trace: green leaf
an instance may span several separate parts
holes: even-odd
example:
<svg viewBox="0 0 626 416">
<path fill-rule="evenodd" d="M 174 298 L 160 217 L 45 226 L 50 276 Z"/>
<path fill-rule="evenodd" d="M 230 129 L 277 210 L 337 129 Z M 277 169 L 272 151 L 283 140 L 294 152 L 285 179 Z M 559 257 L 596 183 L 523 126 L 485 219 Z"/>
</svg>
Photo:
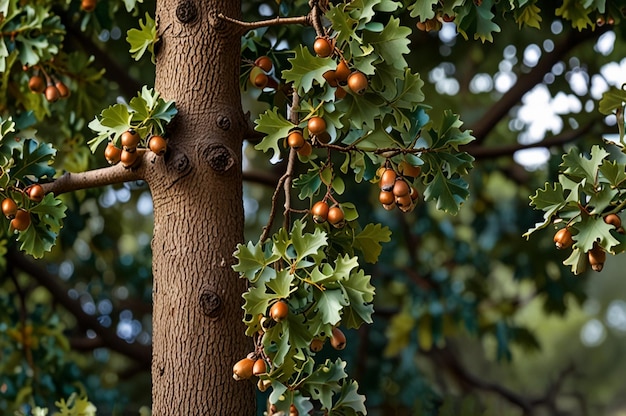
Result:
<svg viewBox="0 0 626 416">
<path fill-rule="evenodd" d="M 318 286 L 326 286 L 337 282 L 340 279 L 335 275 L 333 267 L 329 263 L 324 263 L 320 266 L 315 266 L 311 272 L 308 280 Z"/>
<path fill-rule="evenodd" d="M 23 146 L 21 158 L 14 157 L 15 165 L 11 169 L 10 174 L 14 179 L 22 180 L 28 176 L 39 178 L 47 177 L 52 178 L 56 171 L 51 165 L 56 151 L 50 144 L 46 143 L 41 144 L 32 139 L 26 139 Z"/>
<path fill-rule="evenodd" d="M 341 388 L 340 381 L 347 377 L 345 370 L 346 362 L 338 358 L 334 363 L 328 360 L 320 366 L 306 378 L 302 384 L 302 389 L 310 394 L 313 399 L 319 401 L 324 409 L 330 409 L 332 406 L 332 400 L 334 393 L 339 392 Z"/>
<path fill-rule="evenodd" d="M 303 95 L 311 90 L 315 80 L 319 85 L 323 85 L 327 82 L 323 77 L 324 73 L 331 70 L 335 70 L 336 64 L 334 60 L 327 58 L 322 58 L 312 55 L 306 47 L 299 45 L 295 50 L 295 57 L 287 59 L 292 64 L 292 68 L 282 72 L 282 77 L 288 82 L 292 82 L 299 94 Z"/>
<path fill-rule="evenodd" d="M 595 187 L 593 193 L 589 197 L 587 203 L 587 207 L 594 207 L 589 214 L 594 214 L 598 215 L 603 213 L 612 203 L 614 198 L 619 194 L 619 191 L 608 186 L 601 186 L 599 189 Z"/>
<path fill-rule="evenodd" d="M 279 298 L 284 299 L 288 298 L 290 293 L 291 293 L 292 283 L 294 280 L 294 275 L 288 270 L 282 270 L 276 273 L 276 277 L 268 281 L 265 286 L 273 291 L 275 298 Z M 260 285 L 261 287 L 264 285 Z"/>
<path fill-rule="evenodd" d="M 560 16 L 567 20 L 571 21 L 573 27 L 578 29 L 580 31 L 584 29 L 588 26 L 594 26 L 589 16 L 589 12 L 583 3 L 577 0 L 564 0 L 562 5 L 558 8 L 555 11 L 556 16 Z"/>
<path fill-rule="evenodd" d="M 302 315 L 289 313 L 287 319 L 268 329 L 263 338 L 263 344 L 266 352 L 271 352 L 273 365 L 280 366 L 288 359 L 296 354 L 298 349 L 304 349 L 308 347 L 313 336 L 309 331 Z"/>
<path fill-rule="evenodd" d="M 599 170 L 602 175 L 609 183 L 611 187 L 615 188 L 622 187 L 626 181 L 626 168 L 624 164 L 619 164 L 615 161 L 604 160 Z"/>
<path fill-rule="evenodd" d="M 274 108 L 264 113 L 255 121 L 257 125 L 255 129 L 260 132 L 264 133 L 266 135 L 261 142 L 255 145 L 255 149 L 265 152 L 269 151 L 270 149 L 274 152 L 273 157 L 277 157 L 280 156 L 280 151 L 279 142 L 285 139 L 291 130 L 296 127 L 296 126 L 284 118 L 282 115 L 278 114 L 278 108 Z"/>
<path fill-rule="evenodd" d="M 520 29 L 525 25 L 526 26 L 535 28 L 540 29 L 542 18 L 540 14 L 541 10 L 536 4 L 536 0 L 532 0 L 534 1 L 528 3 L 520 9 L 516 10 L 515 19 L 518 24 Z"/>
<path fill-rule="evenodd" d="M 530 197 L 530 205 L 535 207 L 535 209 L 542 210 L 544 211 L 544 221 L 541 223 L 537 223 L 534 228 L 528 230 L 523 236 L 529 238 L 531 233 L 545 227 L 552 222 L 553 215 L 556 215 L 559 210 L 565 206 L 566 202 L 563 192 L 563 186 L 559 183 L 554 183 L 552 187 L 549 183 L 546 183 L 544 189 L 538 189 L 535 194 L 536 195 Z"/>
<path fill-rule="evenodd" d="M 468 185 L 462 178 L 458 177 L 448 178 L 441 170 L 436 172 L 433 178 L 424 191 L 424 197 L 426 201 L 436 200 L 436 205 L 437 209 L 442 210 L 451 214 L 456 214 L 460 208 L 460 206 L 465 200 L 469 196 Z"/>
<path fill-rule="evenodd" d="M 365 129 L 363 128 L 374 129 L 376 126 L 376 120 L 385 109 L 382 107 L 383 103 L 379 96 L 367 92 L 364 96 L 356 96 L 349 94 L 336 104 L 337 110 L 343 113 L 350 125 L 357 129 Z"/>
<path fill-rule="evenodd" d="M 347 254 L 343 256 L 338 256 L 335 260 L 334 277 L 339 280 L 343 280 L 348 279 L 352 272 L 352 270 L 358 267 L 358 259 L 355 257 L 351 257 Z"/>
<path fill-rule="evenodd" d="M 469 34 L 473 34 L 473 39 L 480 39 L 483 43 L 486 41 L 493 42 L 493 32 L 500 32 L 500 28 L 497 24 L 493 22 L 494 15 L 491 11 L 493 6 L 494 0 L 484 0 L 479 4 L 474 2 L 468 1 L 458 10 L 456 17 L 457 26 L 460 33 L 467 39 Z"/>
<path fill-rule="evenodd" d="M 455 114 L 450 110 L 445 110 L 442 118 L 441 123 L 436 131 L 430 129 L 429 134 L 425 135 L 425 139 L 429 142 L 429 147 L 433 149 L 440 149 L 451 148 L 458 151 L 458 146 L 467 144 L 474 140 L 474 138 L 468 130 L 460 130 L 463 123 L 457 114 Z"/>
<path fill-rule="evenodd" d="M 623 88 L 610 87 L 608 91 L 604 92 L 600 101 L 599 102 L 599 109 L 600 113 L 607 115 L 614 114 L 616 110 L 622 109 L 626 104 L 626 90 Z"/>
<path fill-rule="evenodd" d="M 413 17 L 418 17 L 420 21 L 424 21 L 435 17 L 434 6 L 438 4 L 438 0 L 416 0 L 407 7 L 411 11 L 410 16 Z"/>
<path fill-rule="evenodd" d="M 20 250 L 24 251 L 36 258 L 40 258 L 55 245 L 59 230 L 62 228 L 62 220 L 65 216 L 66 207 L 61 200 L 57 199 L 51 194 L 47 194 L 42 201 L 30 210 L 31 219 L 31 223 L 27 229 L 18 233 L 17 241 L 21 243 Z"/>
<path fill-rule="evenodd" d="M 362 252 L 364 260 L 369 263 L 376 263 L 382 250 L 382 245 L 379 243 L 391 241 L 391 232 L 389 228 L 380 224 L 376 224 L 368 223 L 362 231 L 355 236 L 354 243 L 354 248 Z"/>
<path fill-rule="evenodd" d="M 367 134 L 356 140 L 353 144 L 359 149 L 365 151 L 374 151 L 383 148 L 400 148 L 399 144 L 383 127 L 380 122 L 376 122 L 375 128 Z"/>
<path fill-rule="evenodd" d="M 149 52 L 151 57 L 152 63 L 156 63 L 154 52 L 154 46 L 158 40 L 158 38 L 155 21 L 147 12 L 145 15 L 145 23 L 140 18 L 139 23 L 140 29 L 135 28 L 128 30 L 126 40 L 130 45 L 130 52 L 132 57 L 138 62 L 146 52 Z M 124 0 L 128 2 L 130 0 Z"/>
<path fill-rule="evenodd" d="M 396 96 L 392 101 L 392 105 L 396 106 L 399 108 L 407 109 L 413 111 L 417 106 L 417 105 L 423 101 L 425 97 L 422 90 L 424 83 L 419 74 L 412 74 L 409 68 L 405 68 L 404 79 L 397 79 L 397 90 L 398 92 Z"/>
<path fill-rule="evenodd" d="M 293 187 L 300 190 L 298 197 L 302 200 L 313 197 L 318 191 L 322 183 L 318 168 L 312 168 L 306 173 L 301 174 L 298 178 L 294 179 L 293 183 Z"/>
<path fill-rule="evenodd" d="M 306 257 L 316 253 L 328 244 L 327 241 L 327 236 L 325 232 L 319 228 L 316 227 L 313 233 L 303 233 L 305 223 L 299 220 L 294 222 L 291 234 L 291 240 L 297 255 L 296 260 L 296 269 L 298 264 L 298 263 Z"/>
<path fill-rule="evenodd" d="M 97 136 L 88 142 L 92 153 L 95 153 L 98 147 L 103 141 L 112 140 L 117 143 L 121 135 L 130 128 L 132 115 L 127 107 L 123 104 L 118 103 L 109 107 L 101 112 L 100 117 L 97 117 L 88 124 L 89 128 L 96 132 Z"/>
<path fill-rule="evenodd" d="M 62 219 L 66 217 L 65 212 L 67 208 L 60 199 L 55 198 L 53 194 L 48 193 L 41 202 L 30 209 L 31 214 L 35 214 L 39 217 L 40 223 L 50 231 L 57 234 L 62 227 Z"/>
<path fill-rule="evenodd" d="M 348 301 L 345 297 L 341 289 L 329 289 L 321 290 L 314 286 L 313 290 L 315 301 L 314 311 L 317 319 L 318 319 L 324 324 L 337 325 L 341 319 L 341 315 L 340 313 L 344 306 L 348 305 Z"/>
<path fill-rule="evenodd" d="M 165 127 L 173 118 L 177 114 L 177 110 L 173 101 L 169 101 L 163 100 L 158 92 L 143 85 L 141 92 L 137 96 L 132 98 L 129 104 L 129 108 L 132 112 L 131 122 L 133 126 L 142 137 L 146 137 L 150 134 L 165 134 Z"/>
<path fill-rule="evenodd" d="M 563 265 L 570 266 L 572 273 L 576 275 L 580 274 L 586 270 L 588 263 L 588 258 L 587 253 L 583 251 L 578 247 L 574 247 L 570 255 L 567 259 L 563 261 Z"/>
<path fill-rule="evenodd" d="M 336 34 L 335 39 L 336 43 L 341 47 L 345 42 L 349 42 L 350 40 L 354 40 L 360 44 L 362 39 L 357 35 L 356 31 L 358 20 L 354 19 L 346 9 L 346 4 L 341 3 L 337 5 L 330 3 L 330 8 L 324 15 L 331 23 L 333 30 Z"/>
<path fill-rule="evenodd" d="M 233 270 L 237 271 L 244 277 L 254 283 L 261 277 L 263 282 L 274 278 L 276 273 L 274 269 L 267 266 L 280 258 L 277 254 L 270 253 L 267 257 L 264 252 L 262 243 L 253 244 L 252 242 L 248 242 L 247 245 L 239 244 L 234 254 L 238 261 L 238 263 L 232 266 Z"/>
<path fill-rule="evenodd" d="M 365 397 L 357 392 L 358 388 L 358 383 L 353 380 L 342 385 L 340 396 L 329 413 L 329 416 L 338 415 L 356 415 L 358 412 L 364 415 L 368 413 L 365 406 Z M 351 412 L 348 411 L 349 408 Z"/>
<path fill-rule="evenodd" d="M 609 154 L 606 150 L 595 144 L 592 148 L 590 157 L 587 158 L 580 154 L 578 152 L 576 148 L 572 148 L 568 153 L 563 156 L 563 161 L 561 165 L 563 173 L 571 177 L 582 179 L 584 179 L 591 184 L 595 184 L 598 176 L 598 171 L 604 160 Z"/>
<path fill-rule="evenodd" d="M 21 243 L 20 250 L 24 251 L 36 258 L 40 258 L 53 247 L 56 240 L 57 234 L 50 230 L 43 224 L 36 224 L 32 221 L 30 225 L 26 230 L 19 232 L 18 233 L 17 241 Z"/>
<path fill-rule="evenodd" d="M 374 311 L 372 303 L 374 298 L 375 288 L 370 283 L 371 276 L 365 275 L 364 271 L 359 269 L 351 273 L 348 279 L 341 282 L 350 306 L 344 308 L 342 322 L 347 328 L 357 328 L 363 323 L 372 323 L 372 315 Z"/>
<path fill-rule="evenodd" d="M 613 252 L 612 248 L 616 246 L 620 243 L 610 232 L 614 229 L 613 225 L 605 223 L 601 215 L 586 215 L 583 210 L 581 214 L 581 221 L 574 224 L 573 228 L 575 228 L 578 232 L 572 236 L 575 242 L 574 247 L 580 248 L 583 252 L 587 252 L 593 248 L 594 243 L 598 242 L 607 252 Z"/>
<path fill-rule="evenodd" d="M 406 61 L 402 55 L 410 52 L 408 45 L 410 42 L 408 38 L 411 33 L 411 29 L 400 25 L 400 20 L 393 17 L 392 16 L 382 32 L 364 32 L 363 41 L 373 46 L 375 51 L 383 60 L 397 69 L 404 70 L 407 65 Z"/>
</svg>

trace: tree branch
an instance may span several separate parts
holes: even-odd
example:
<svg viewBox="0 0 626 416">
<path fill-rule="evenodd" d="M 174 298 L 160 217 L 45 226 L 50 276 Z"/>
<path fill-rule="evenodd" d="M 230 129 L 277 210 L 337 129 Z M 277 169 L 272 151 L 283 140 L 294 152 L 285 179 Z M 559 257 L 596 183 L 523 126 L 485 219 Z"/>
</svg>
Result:
<svg viewBox="0 0 626 416">
<path fill-rule="evenodd" d="M 23 254 L 11 249 L 7 254 L 7 261 L 13 266 L 21 270 L 29 275 L 50 292 L 56 301 L 60 304 L 69 312 L 85 327 L 94 330 L 104 344 L 110 349 L 135 360 L 144 366 L 149 368 L 151 361 L 151 347 L 142 345 L 138 343 L 129 343 L 118 337 L 114 328 L 103 327 L 99 322 L 96 316 L 88 314 L 83 310 L 79 302 L 73 299 L 68 294 L 68 290 L 61 283 L 58 277 L 51 274 L 46 270 L 40 266 L 28 260 Z"/>
<path fill-rule="evenodd" d="M 41 184 L 46 193 L 52 192 L 56 195 L 73 191 L 132 181 L 143 180 L 145 170 L 144 165 L 149 162 L 148 155 L 153 153 L 140 150 L 136 150 L 139 152 L 144 152 L 140 165 L 136 168 L 125 169 L 121 163 L 108 167 L 77 173 L 73 173 L 67 172 L 53 182 L 45 183 Z"/>
<path fill-rule="evenodd" d="M 485 159 L 511 155 L 517 151 L 526 149 L 537 148 L 548 148 L 554 146 L 560 146 L 575 141 L 583 135 L 589 132 L 594 125 L 593 122 L 576 130 L 569 130 L 557 135 L 545 139 L 538 142 L 525 144 L 517 143 L 494 147 L 487 147 L 479 145 L 473 143 L 463 147 L 462 149 L 477 159 Z"/>
<path fill-rule="evenodd" d="M 528 399 L 520 395 L 497 383 L 492 383 L 484 380 L 468 372 L 458 360 L 456 356 L 447 346 L 441 349 L 433 349 L 426 353 L 437 363 L 435 365 L 447 367 L 451 372 L 464 387 L 470 389 L 478 389 L 495 393 L 499 395 L 520 408 L 523 412 L 523 414 L 528 415 L 532 413 L 533 407 Z"/>
<path fill-rule="evenodd" d="M 308 26 L 312 26 L 312 19 L 310 13 L 304 16 L 290 17 L 280 17 L 280 16 L 270 19 L 253 22 L 247 22 L 232 18 L 219 13 L 218 18 L 237 25 L 243 33 L 259 28 L 282 25 L 293 24 L 298 24 Z"/>
<path fill-rule="evenodd" d="M 519 103 L 523 96 L 535 86 L 543 81 L 545 74 L 551 71 L 552 67 L 577 46 L 585 41 L 596 38 L 608 30 L 606 25 L 593 31 L 588 31 L 582 32 L 573 31 L 559 43 L 556 44 L 553 51 L 544 55 L 543 57 L 531 71 L 521 76 L 512 88 L 498 100 L 484 113 L 483 117 L 472 125 L 468 127 L 476 139 L 475 144 L 479 144 L 483 142 L 496 125 L 504 118 L 513 107 Z"/>
</svg>

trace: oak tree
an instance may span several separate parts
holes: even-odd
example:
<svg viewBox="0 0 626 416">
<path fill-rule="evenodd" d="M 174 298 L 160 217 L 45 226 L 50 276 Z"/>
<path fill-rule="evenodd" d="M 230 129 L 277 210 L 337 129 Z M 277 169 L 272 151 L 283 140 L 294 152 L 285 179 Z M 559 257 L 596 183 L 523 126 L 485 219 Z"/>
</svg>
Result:
<svg viewBox="0 0 626 416">
<path fill-rule="evenodd" d="M 388 0 L 245 2 L 230 0 L 103 0 L 23 2 L 0 1 L 0 192 L 3 216 L 0 239 L 4 316 L 0 368 L 7 377 L 0 382 L 0 410 L 28 413 L 53 402 L 64 412 L 95 411 L 88 394 L 67 394 L 79 371 L 66 352 L 72 348 L 120 353 L 140 368 L 151 367 L 151 410 L 154 415 L 208 414 L 253 415 L 257 408 L 256 390 L 265 394 L 267 414 L 367 415 L 363 371 L 347 371 L 347 362 L 333 351 L 351 347 L 350 331 L 367 334 L 374 321 L 375 293 L 383 295 L 381 319 L 387 321 L 385 355 L 394 359 L 417 349 L 446 365 L 463 383 L 497 392 L 527 413 L 551 399 L 522 400 L 507 390 L 480 382 L 459 368 L 458 359 L 445 343 L 451 332 L 469 331 L 477 340 L 495 336 L 498 359 L 509 359 L 514 342 L 537 348 L 532 332 L 514 322 L 520 299 L 489 297 L 492 271 L 530 281 L 548 311 L 565 312 L 567 295 L 584 298 L 580 281 L 573 277 L 589 268 L 597 272 L 625 247 L 620 215 L 626 205 L 623 153 L 625 91 L 621 85 L 593 85 L 590 77 L 614 56 L 592 46 L 605 33 L 620 37 L 626 2 L 567 1 L 557 6 L 542 1 L 400 1 Z M 539 86 L 573 90 L 585 103 L 585 114 L 578 117 L 570 104 L 563 132 L 531 141 L 517 105 Z M 148 186 L 153 224 L 149 254 L 138 249 L 142 219 L 107 216 L 104 208 L 143 195 Z M 556 149 L 549 177 L 534 175 L 512 159 L 513 153 L 537 147 Z M 251 222 L 245 239 L 244 179 L 271 186 L 257 206 L 266 213 Z M 122 305 L 130 294 L 152 302 L 150 332 Z M 437 390 L 424 385 L 412 410 L 436 415 L 454 404 L 427 399 Z M 562 148 L 587 134 L 599 139 L 610 128 L 617 131 L 618 142 Z M 551 242 L 569 255 L 559 264 L 542 244 L 523 244 L 522 233 L 528 238 Z M 487 67 L 482 58 L 496 50 L 500 55 Z M 526 45 L 520 64 L 512 44 Z M 113 306 L 125 310 L 116 323 L 111 318 Z M 518 225 L 509 228 L 511 212 L 520 213 Z M 24 254 L 58 266 L 42 267 Z M 544 40 L 541 48 L 525 36 Z M 106 236 L 117 227 L 115 242 Z M 151 273 L 139 264 L 151 261 Z M 368 355 L 367 342 L 357 356 Z M 466 403 L 463 412 L 477 411 Z"/>
</svg>

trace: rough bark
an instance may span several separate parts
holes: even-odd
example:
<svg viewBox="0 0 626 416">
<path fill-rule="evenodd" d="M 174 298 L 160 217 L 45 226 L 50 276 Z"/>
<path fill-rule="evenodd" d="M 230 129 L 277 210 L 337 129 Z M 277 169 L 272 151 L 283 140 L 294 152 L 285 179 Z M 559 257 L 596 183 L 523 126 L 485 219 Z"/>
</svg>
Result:
<svg viewBox="0 0 626 416">
<path fill-rule="evenodd" d="M 232 271 L 234 248 L 243 238 L 241 147 L 247 124 L 241 108 L 238 82 L 240 38 L 227 22 L 217 18 L 218 13 L 236 17 L 240 14 L 240 3 L 236 0 L 159 0 L 157 4 L 157 22 L 161 42 L 157 55 L 156 88 L 165 99 L 175 100 L 179 112 L 169 132 L 168 153 L 148 168 L 145 177 L 151 188 L 154 204 L 153 271 L 154 280 L 153 309 L 153 415 L 255 415 L 255 400 L 252 382 L 235 382 L 232 377 L 232 365 L 252 350 L 252 344 L 244 334 L 241 293 L 246 289 L 245 281 Z"/>
</svg>

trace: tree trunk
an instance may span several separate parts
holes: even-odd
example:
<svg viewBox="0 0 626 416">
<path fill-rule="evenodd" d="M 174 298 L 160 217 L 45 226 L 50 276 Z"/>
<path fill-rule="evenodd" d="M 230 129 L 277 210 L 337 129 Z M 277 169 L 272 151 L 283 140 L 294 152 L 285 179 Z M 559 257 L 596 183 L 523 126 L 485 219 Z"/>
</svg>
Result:
<svg viewBox="0 0 626 416">
<path fill-rule="evenodd" d="M 166 99 L 175 100 L 179 112 L 168 133 L 168 152 L 164 158 L 157 158 L 147 170 L 146 177 L 152 192 L 154 204 L 153 270 L 154 282 L 153 341 L 152 381 L 153 385 L 153 415 L 255 415 L 255 397 L 252 383 L 235 381 L 232 377 L 232 365 L 252 350 L 252 342 L 244 335 L 245 328 L 242 322 L 241 295 L 247 285 L 231 268 L 236 244 L 242 241 L 244 224 L 242 196 L 241 149 L 247 124 L 241 108 L 238 78 L 240 63 L 240 36 L 216 16 L 220 13 L 238 18 L 241 6 L 238 0 L 159 0 L 157 4 L 157 23 L 161 43 L 157 52 L 156 89 Z"/>
</svg>

